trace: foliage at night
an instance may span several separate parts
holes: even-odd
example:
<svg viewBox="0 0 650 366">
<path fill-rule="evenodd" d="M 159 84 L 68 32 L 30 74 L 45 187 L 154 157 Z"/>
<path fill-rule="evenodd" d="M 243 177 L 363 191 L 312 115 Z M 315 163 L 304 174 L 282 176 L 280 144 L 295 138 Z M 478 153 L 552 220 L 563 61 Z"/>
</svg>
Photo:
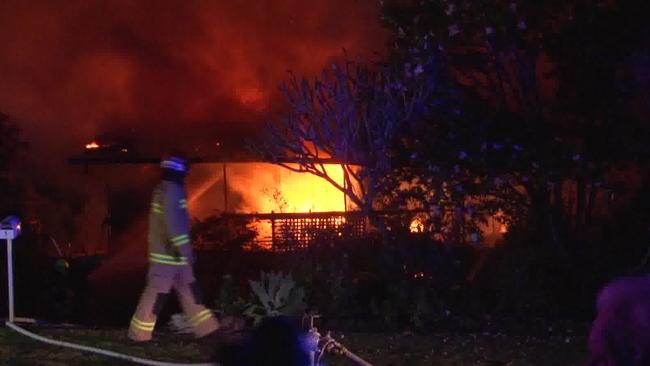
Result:
<svg viewBox="0 0 650 366">
<path fill-rule="evenodd" d="M 204 150 L 187 144 L 196 161 L 223 163 L 223 172 L 196 169 L 207 183 L 186 187 L 202 191 L 187 203 L 216 205 L 222 201 L 226 209 L 192 221 L 191 242 L 197 252 L 195 271 L 208 303 L 223 315 L 246 320 L 248 333 L 266 317 L 287 316 L 298 322 L 318 313 L 320 330 L 335 330 L 345 344 L 375 364 L 579 365 L 587 359 L 586 351 L 602 348 L 603 360 L 621 350 L 631 354 L 650 345 L 644 336 L 650 293 L 646 293 L 647 277 L 632 277 L 601 288 L 613 278 L 648 273 L 650 265 L 650 29 L 643 0 L 475 0 L 381 0 L 375 6 L 378 30 L 388 35 L 385 52 L 372 61 L 362 58 L 362 38 L 344 43 L 345 31 L 324 47 L 317 63 L 293 38 L 269 38 L 262 49 L 279 45 L 298 49 L 275 59 L 257 52 L 214 53 L 191 47 L 155 50 L 181 62 L 168 85 L 187 77 L 186 86 L 156 95 L 148 90 L 169 76 L 152 75 L 125 81 L 120 90 L 142 83 L 134 97 L 146 92 L 144 104 L 133 103 L 133 117 L 160 122 L 142 124 L 150 140 L 187 142 L 181 133 L 162 140 L 165 130 L 210 136 L 229 129 L 221 125 L 207 131 L 214 115 L 243 120 Z M 39 317 L 49 317 L 44 308 L 65 307 L 64 322 L 74 313 L 80 323 L 124 325 L 133 309 L 126 303 L 136 270 L 121 268 L 121 257 L 137 258 L 135 229 L 147 224 L 136 219 L 135 201 L 147 206 L 139 191 L 110 193 L 109 183 L 125 179 L 111 169 L 89 176 L 113 197 L 105 209 L 81 202 L 82 189 L 72 183 L 62 194 L 51 180 L 32 179 L 33 195 L 57 202 L 52 215 L 70 225 L 51 224 L 68 236 L 26 230 L 21 239 L 36 246 L 60 237 L 71 242 L 83 224 L 62 218 L 89 213 L 91 206 L 107 218 L 101 223 L 124 232 L 107 256 L 99 282 L 121 293 L 89 287 L 90 266 L 80 267 L 87 253 L 60 273 L 60 292 L 53 297 L 24 275 L 15 276 L 22 289 L 33 289 L 18 296 Z M 307 181 L 304 175 L 290 182 L 255 165 L 245 179 L 237 168 L 227 177 L 226 166 L 250 161 L 230 154 L 231 136 L 244 135 L 250 124 L 261 123 L 266 111 L 266 125 L 250 133 L 249 149 L 262 159 L 298 173 L 315 175 L 335 188 L 331 196 L 317 191 L 323 200 L 343 199 L 344 212 L 291 212 L 290 197 L 304 194 L 294 183 Z M 18 180 L 23 175 L 41 175 L 28 170 L 13 174 L 23 142 L 13 120 L 0 112 L 0 213 L 21 211 Z M 196 342 L 184 339 L 166 351 L 125 346 L 125 334 L 83 329 L 43 329 L 44 333 L 65 339 L 89 336 L 88 342 L 170 359 L 204 360 Z M 28 363 L 44 353 L 26 351 L 30 346 L 1 330 L 0 355 Z M 253 193 L 273 208 L 257 209 L 245 202 L 243 192 L 253 179 L 272 186 Z M 286 67 L 292 68 L 276 96 L 264 88 Z M 26 272 L 38 257 L 17 252 L 17 267 Z M 223 59 L 237 61 L 232 74 L 215 72 Z M 214 18 L 208 17 L 185 36 L 197 38 Z M 194 123 L 191 128 L 166 128 L 167 119 Z M 160 313 L 161 342 L 171 342 L 163 323 L 170 314 Z M 326 3 L 309 15 L 339 14 Z M 292 22 L 311 22 L 286 4 Z M 352 14 L 350 24 L 364 23 L 366 11 Z M 341 56 L 332 56 L 333 44 L 347 45 Z M 330 26 L 327 16 L 313 32 Z M 123 30 L 130 51 L 133 35 Z M 69 355 L 56 353 L 63 365 Z M 102 72 L 114 68 L 98 62 Z M 32 221 L 41 224 L 35 207 Z M 197 69 L 183 76 L 181 69 Z"/>
<path fill-rule="evenodd" d="M 267 127 L 263 146 L 257 149 L 264 157 L 294 171 L 310 173 L 323 178 L 347 195 L 351 202 L 368 213 L 374 209 L 379 193 L 396 187 L 385 187 L 384 178 L 393 174 L 398 152 L 395 148 L 413 120 L 422 113 L 421 109 L 426 98 L 427 91 L 423 83 L 412 83 L 408 87 L 396 71 L 387 66 L 369 67 L 347 59 L 324 70 L 321 76 L 312 81 L 293 75 L 281 88 L 287 104 L 287 112 L 281 116 L 281 123 L 270 123 Z M 340 164 L 344 174 L 344 182 L 337 182 L 322 162 L 327 159 Z M 296 162 L 298 166 L 287 164 L 286 160 Z"/>
<path fill-rule="evenodd" d="M 196 219 L 192 226 L 191 233 L 194 247 L 203 250 L 233 250 L 240 251 L 245 248 L 250 247 L 250 243 L 256 235 L 255 231 L 249 227 L 250 220 L 242 218 L 225 218 L 218 216 L 209 216 L 202 220 Z"/>
<path fill-rule="evenodd" d="M 264 152 L 277 161 L 279 157 L 297 157 L 300 166 L 294 169 L 318 175 L 337 185 L 314 160 L 324 156 L 346 163 L 346 178 L 355 177 L 355 182 L 340 187 L 360 208 L 416 208 L 428 211 L 434 228 L 442 229 L 447 211 L 471 227 L 500 211 L 510 226 L 532 225 L 558 245 L 583 245 L 600 212 L 611 211 L 608 201 L 621 193 L 620 175 L 643 167 L 649 152 L 645 142 L 650 135 L 644 116 L 648 109 L 648 79 L 642 65 L 647 65 L 647 29 L 632 2 L 592 4 L 580 2 L 522 2 L 506 1 L 462 3 L 432 0 L 383 3 L 384 21 L 394 32 L 391 57 L 380 65 L 365 66 L 349 63 L 325 70 L 323 77 L 312 82 L 293 76 L 283 88 L 289 111 L 267 128 L 269 147 Z M 362 166 L 360 170 L 349 169 L 354 162 Z M 352 187 L 364 188 L 356 193 Z"/>
<path fill-rule="evenodd" d="M 475 279 L 488 294 L 492 288 L 501 298 L 491 305 L 483 304 L 485 312 L 498 308 L 523 314 L 539 313 L 572 316 L 592 307 L 594 292 L 611 276 L 641 272 L 648 269 L 649 172 L 648 167 L 650 128 L 646 119 L 650 109 L 648 68 L 650 49 L 649 27 L 639 12 L 643 2 L 569 2 L 505 1 L 456 2 L 444 0 L 382 1 L 383 21 L 393 34 L 388 58 L 377 64 L 346 63 L 359 72 L 338 66 L 312 82 L 292 76 L 284 90 L 288 111 L 270 124 L 268 158 L 298 157 L 299 170 L 328 178 L 312 160 L 323 156 L 349 164 L 360 163 L 358 185 L 369 189 L 357 195 L 363 209 L 413 209 L 425 211 L 430 237 L 446 243 L 481 242 L 479 225 L 492 216 L 504 221 L 508 229 L 504 244 L 485 254 L 487 263 Z M 381 84 L 382 93 L 364 93 L 356 73 L 391 82 Z M 413 106 L 388 110 L 402 113 L 373 114 L 378 101 L 391 101 L 390 106 Z M 359 127 L 376 126 L 382 134 L 358 135 Z"/>
<path fill-rule="evenodd" d="M 592 221 L 599 198 L 618 189 L 612 174 L 615 169 L 631 169 L 631 164 L 644 163 L 648 157 L 647 140 L 649 130 L 643 112 L 649 105 L 642 102 L 648 86 L 638 58 L 648 51 L 646 26 L 637 14 L 634 2 L 590 4 L 582 2 L 518 2 L 510 1 L 459 3 L 448 1 L 424 1 L 420 2 L 386 2 L 384 21 L 395 29 L 394 57 L 405 61 L 407 65 L 422 65 L 433 56 L 441 59 L 455 84 L 452 114 L 433 113 L 415 132 L 414 145 L 422 164 L 434 164 L 435 175 L 461 192 L 471 192 L 501 198 L 500 205 L 512 218 L 523 218 L 521 208 L 528 214 L 527 224 L 543 228 L 556 241 L 568 240 L 581 242 Z"/>
<path fill-rule="evenodd" d="M 247 307 L 244 314 L 254 319 L 254 324 L 258 324 L 266 317 L 271 317 L 284 315 L 300 317 L 304 314 L 306 307 L 304 300 L 304 290 L 296 285 L 290 274 L 276 273 L 269 273 L 261 272 L 259 281 L 249 280 L 251 290 L 255 295 L 256 301 Z"/>
</svg>

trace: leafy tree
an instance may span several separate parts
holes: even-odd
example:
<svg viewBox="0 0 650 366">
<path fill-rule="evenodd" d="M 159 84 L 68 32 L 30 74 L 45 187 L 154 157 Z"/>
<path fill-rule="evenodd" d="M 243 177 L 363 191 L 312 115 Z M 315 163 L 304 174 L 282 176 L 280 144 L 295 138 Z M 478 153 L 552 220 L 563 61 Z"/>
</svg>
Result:
<svg viewBox="0 0 650 366">
<path fill-rule="evenodd" d="M 246 248 L 246 244 L 251 242 L 258 233 L 250 226 L 251 223 L 249 219 L 237 217 L 213 216 L 209 216 L 202 220 L 196 219 L 192 222 L 191 233 L 195 247 L 200 250 L 228 250 L 241 251 Z"/>
<path fill-rule="evenodd" d="M 523 220 L 543 229 L 558 246 L 569 241 L 582 242 L 593 215 L 598 198 L 612 192 L 611 169 L 647 158 L 648 127 L 640 110 L 648 110 L 647 81 L 640 70 L 649 63 L 629 56 L 647 52 L 648 28 L 634 6 L 639 1 L 591 3 L 576 0 L 567 2 L 505 1 L 458 2 L 442 0 L 384 1 L 384 21 L 396 31 L 390 59 L 386 64 L 371 68 L 349 62 L 326 71 L 313 82 L 293 76 L 282 88 L 289 111 L 267 128 L 268 144 L 260 149 L 268 158 L 288 168 L 321 176 L 345 193 L 353 203 L 368 212 L 377 207 L 418 208 L 428 211 L 436 228 L 456 227 L 477 233 L 476 224 L 503 210 L 512 221 Z M 346 175 L 342 185 L 332 179 L 321 162 L 323 157 L 340 163 Z M 459 241 L 469 232 L 453 233 Z M 638 112 L 630 113 L 633 102 Z"/>
<path fill-rule="evenodd" d="M 548 229 L 551 237 L 558 244 L 568 237 L 580 240 L 591 220 L 597 197 L 604 195 L 612 168 L 647 158 L 648 127 L 641 113 L 629 113 L 631 102 L 640 99 L 639 77 L 634 72 L 634 55 L 647 48 L 648 28 L 635 7 L 639 2 L 603 2 L 596 4 L 580 1 L 492 1 L 460 2 L 440 0 L 388 1 L 383 3 L 385 22 L 395 30 L 393 57 L 408 65 L 419 64 L 435 55 L 454 82 L 453 94 L 446 100 L 448 113 L 434 113 L 411 131 L 409 150 L 414 150 L 414 166 L 429 169 L 433 174 L 418 176 L 427 178 L 416 194 L 422 198 L 425 192 L 447 192 L 443 196 L 457 196 L 456 207 L 461 202 L 465 211 L 504 209 L 513 218 L 527 218 Z M 486 197 L 480 202 L 489 203 L 486 208 L 467 204 L 467 197 Z M 432 99 L 430 103 L 438 106 L 441 99 Z M 432 201 L 444 202 L 440 196 Z"/>
<path fill-rule="evenodd" d="M 281 86 L 287 105 L 285 111 L 278 118 L 267 125 L 265 139 L 256 150 L 271 161 L 293 171 L 309 173 L 323 178 L 346 195 L 352 203 L 369 214 L 377 207 L 379 194 L 387 188 L 383 186 L 389 182 L 384 178 L 393 172 L 399 159 L 399 149 L 400 140 L 410 124 L 422 114 L 423 101 L 428 100 L 426 84 L 416 77 L 407 80 L 395 69 L 387 65 L 367 66 L 347 60 L 323 71 L 321 76 L 311 80 L 291 74 L 289 81 Z M 325 163 L 335 163 L 343 170 L 343 183 L 335 180 Z"/>
</svg>

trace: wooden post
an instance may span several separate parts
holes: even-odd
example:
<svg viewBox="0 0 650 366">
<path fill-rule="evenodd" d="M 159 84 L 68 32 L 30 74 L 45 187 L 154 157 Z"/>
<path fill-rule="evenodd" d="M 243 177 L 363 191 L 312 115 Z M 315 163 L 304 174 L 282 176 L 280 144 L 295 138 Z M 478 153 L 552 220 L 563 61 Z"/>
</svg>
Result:
<svg viewBox="0 0 650 366">
<path fill-rule="evenodd" d="M 343 194 L 343 198 L 344 208 L 344 212 L 347 212 L 347 195 L 344 191 Z M 345 179 L 344 178 L 343 183 L 344 190 L 347 190 L 347 184 Z"/>
<path fill-rule="evenodd" d="M 272 215 L 271 220 L 271 241 L 272 249 L 275 250 L 276 243 L 275 242 L 275 219 Z M 272 211 L 271 211 L 271 214 L 275 213 Z"/>
<path fill-rule="evenodd" d="M 12 323 L 14 322 L 14 301 L 13 278 L 13 270 L 12 247 L 12 239 L 7 239 L 7 270 L 8 292 L 9 318 L 9 322 Z"/>
<path fill-rule="evenodd" d="M 224 198 L 224 212 L 228 212 L 229 211 L 228 198 L 228 189 L 227 176 L 227 172 L 226 163 L 224 162 L 222 167 L 223 171 L 223 178 L 224 186 L 223 190 Z"/>
</svg>

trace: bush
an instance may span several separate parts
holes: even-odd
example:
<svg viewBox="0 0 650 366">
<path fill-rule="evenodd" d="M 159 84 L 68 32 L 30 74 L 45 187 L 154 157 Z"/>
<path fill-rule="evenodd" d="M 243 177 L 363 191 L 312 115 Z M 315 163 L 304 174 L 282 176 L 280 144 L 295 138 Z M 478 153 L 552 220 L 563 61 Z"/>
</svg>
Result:
<svg viewBox="0 0 650 366">
<path fill-rule="evenodd" d="M 236 216 L 211 216 L 201 220 L 195 220 L 192 226 L 191 233 L 193 241 L 193 245 L 200 250 L 241 250 L 256 237 L 257 233 L 250 225 L 252 221 L 247 218 Z"/>
<path fill-rule="evenodd" d="M 245 310 L 243 314 L 254 319 L 254 324 L 259 324 L 261 320 L 267 317 L 284 316 L 303 316 L 306 306 L 304 300 L 304 290 L 296 284 L 292 278 L 291 274 L 275 273 L 269 273 L 261 272 L 259 281 L 249 280 L 250 287 L 255 297 Z"/>
</svg>

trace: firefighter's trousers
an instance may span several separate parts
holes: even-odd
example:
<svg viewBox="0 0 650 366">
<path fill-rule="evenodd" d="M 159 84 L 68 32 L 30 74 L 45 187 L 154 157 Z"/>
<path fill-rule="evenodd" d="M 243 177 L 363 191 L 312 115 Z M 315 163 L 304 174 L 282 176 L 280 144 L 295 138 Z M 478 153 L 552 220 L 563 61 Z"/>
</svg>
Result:
<svg viewBox="0 0 650 366">
<path fill-rule="evenodd" d="M 192 328 L 195 337 L 201 337 L 219 329 L 219 324 L 212 311 L 204 306 L 201 296 L 201 292 L 190 265 L 170 265 L 151 263 L 149 269 L 146 286 L 141 296 L 139 303 L 131 321 L 128 333 L 129 338 L 136 341 L 146 341 L 151 340 L 157 317 L 172 289 L 176 292 L 187 322 Z"/>
</svg>

